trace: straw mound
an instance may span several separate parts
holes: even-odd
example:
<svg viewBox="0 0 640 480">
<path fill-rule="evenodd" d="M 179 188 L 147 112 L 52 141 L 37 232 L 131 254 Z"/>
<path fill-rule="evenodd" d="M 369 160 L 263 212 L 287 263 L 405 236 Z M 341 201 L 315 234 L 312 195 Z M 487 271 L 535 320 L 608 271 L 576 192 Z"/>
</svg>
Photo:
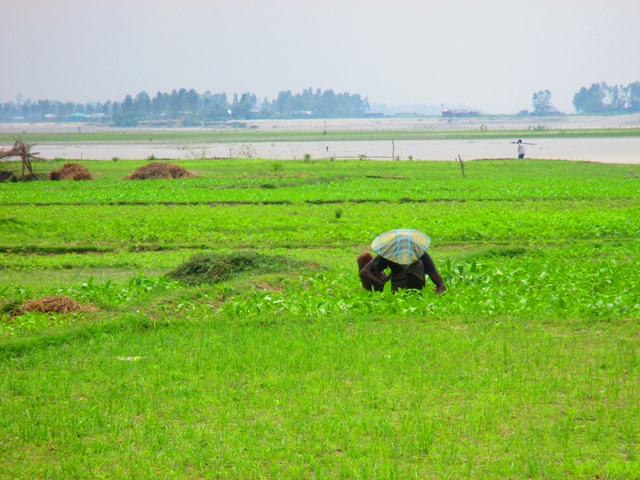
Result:
<svg viewBox="0 0 640 480">
<path fill-rule="evenodd" d="M 165 179 L 186 178 L 192 177 L 192 174 L 187 170 L 177 165 L 168 163 L 158 162 L 152 162 L 137 169 L 129 175 L 125 177 L 125 180 Z"/>
<path fill-rule="evenodd" d="M 49 180 L 93 180 L 93 177 L 88 170 L 84 167 L 80 165 L 72 163 L 69 163 L 64 165 L 57 171 L 52 170 L 49 174 Z"/>
<path fill-rule="evenodd" d="M 28 300 L 14 309 L 12 313 L 15 316 L 24 314 L 30 312 L 55 313 L 67 313 L 82 312 L 97 311 L 97 309 L 90 305 L 82 305 L 70 298 L 65 296 L 53 296 L 40 299 Z"/>
<path fill-rule="evenodd" d="M 177 280 L 193 285 L 205 283 L 217 283 L 245 273 L 261 274 L 290 271 L 299 264 L 291 259 L 278 256 L 269 256 L 249 251 L 240 251 L 226 254 L 210 253 L 201 253 L 193 256 L 181 265 L 169 272 L 168 276 Z"/>
</svg>

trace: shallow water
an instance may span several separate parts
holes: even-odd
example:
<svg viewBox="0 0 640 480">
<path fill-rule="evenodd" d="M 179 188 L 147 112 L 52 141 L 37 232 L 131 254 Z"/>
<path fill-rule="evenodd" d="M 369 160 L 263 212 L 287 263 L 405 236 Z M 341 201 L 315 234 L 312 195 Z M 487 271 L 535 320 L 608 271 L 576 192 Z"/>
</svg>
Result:
<svg viewBox="0 0 640 480">
<path fill-rule="evenodd" d="M 517 146 L 508 140 L 490 139 L 486 140 L 427 140 L 385 141 L 284 142 L 219 143 L 215 142 L 201 144 L 154 141 L 135 143 L 40 143 L 34 148 L 45 158 L 110 160 L 114 158 L 129 159 L 146 159 L 152 156 L 160 159 L 235 158 L 303 159 L 307 153 L 312 159 L 335 158 L 405 159 L 428 160 L 455 160 L 459 156 L 464 160 L 495 158 L 516 158 Z M 640 114 L 612 116 L 513 117 L 445 119 L 439 117 L 363 119 L 254 120 L 243 122 L 246 129 L 260 131 L 387 131 L 433 131 L 486 129 L 498 131 L 508 129 L 530 130 L 535 135 L 534 129 L 630 128 L 640 126 Z M 580 138 L 537 138 L 527 135 L 525 142 L 536 143 L 526 146 L 526 158 L 557 159 L 609 163 L 640 164 L 640 137 Z M 19 134 L 25 132 L 115 132 L 133 130 L 96 124 L 44 123 L 22 123 L 18 124 L 0 124 L 0 132 Z M 177 127 L 173 128 L 135 128 L 136 131 L 189 131 L 212 132 L 213 128 L 195 127 Z M 233 122 L 223 123 L 215 128 L 226 130 L 233 128 Z"/>
<path fill-rule="evenodd" d="M 98 143 L 38 144 L 35 149 L 45 158 L 110 160 L 114 158 L 127 159 L 146 159 L 152 157 L 159 159 L 238 158 L 303 159 L 307 153 L 312 159 L 337 158 L 399 159 L 405 160 L 411 157 L 416 160 L 456 160 L 459 156 L 464 160 L 495 158 L 516 158 L 516 145 L 507 140 L 432 140 L 386 141 L 289 142 L 267 143 L 256 142 L 241 144 L 228 143 L 186 144 L 159 142 L 133 143 Z M 557 139 L 539 138 L 528 138 L 527 142 L 536 144 L 526 146 L 526 158 L 556 159 L 628 164 L 640 164 L 640 138 L 635 137 L 617 138 L 563 138 Z"/>
</svg>

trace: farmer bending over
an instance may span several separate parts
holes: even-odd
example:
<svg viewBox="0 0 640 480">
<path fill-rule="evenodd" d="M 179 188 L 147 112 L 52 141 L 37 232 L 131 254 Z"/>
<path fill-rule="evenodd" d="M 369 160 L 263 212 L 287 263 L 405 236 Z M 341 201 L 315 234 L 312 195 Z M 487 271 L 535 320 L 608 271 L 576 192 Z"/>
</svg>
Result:
<svg viewBox="0 0 640 480">
<path fill-rule="evenodd" d="M 427 252 L 430 241 L 427 235 L 417 230 L 409 229 L 396 229 L 384 233 L 375 238 L 370 247 L 379 255 L 375 258 L 367 251 L 358 257 L 359 274 L 363 287 L 368 290 L 382 291 L 386 282 L 390 279 L 392 292 L 402 288 L 416 289 L 420 290 L 424 288 L 426 283 L 425 273 L 435 285 L 437 294 L 445 293 L 446 288 L 442 278 L 437 271 L 433 261 Z M 385 272 L 387 266 L 392 271 L 388 278 Z"/>
<path fill-rule="evenodd" d="M 391 279 L 391 290 L 395 292 L 399 289 L 415 289 L 420 290 L 424 288 L 426 284 L 426 273 L 437 288 L 434 290 L 439 294 L 446 292 L 446 287 L 429 254 L 425 252 L 420 259 L 408 266 L 404 266 L 386 259 L 380 256 L 373 258 L 369 252 L 365 252 L 358 257 L 359 273 L 363 287 L 368 290 L 382 291 L 386 282 Z M 391 271 L 390 277 L 386 275 L 385 270 L 388 266 Z"/>
</svg>

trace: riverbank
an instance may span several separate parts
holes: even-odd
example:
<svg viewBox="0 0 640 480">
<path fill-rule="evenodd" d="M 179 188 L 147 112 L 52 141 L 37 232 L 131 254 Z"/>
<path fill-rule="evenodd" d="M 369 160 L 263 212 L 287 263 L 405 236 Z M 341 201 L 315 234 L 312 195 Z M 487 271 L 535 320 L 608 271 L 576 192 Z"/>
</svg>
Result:
<svg viewBox="0 0 640 480">
<path fill-rule="evenodd" d="M 42 158 L 73 160 L 240 158 L 261 158 L 284 160 L 307 158 L 318 159 L 341 159 L 356 158 L 410 160 L 455 160 L 459 157 L 465 160 L 511 158 L 516 156 L 515 140 L 522 137 L 527 144 L 526 158 L 554 159 L 627 164 L 640 164 L 640 115 L 615 116 L 509 117 L 486 117 L 455 119 L 444 119 L 440 117 L 362 119 L 300 120 L 257 120 L 242 122 L 228 122 L 216 128 L 114 128 L 103 125 L 81 124 L 0 124 L 0 147 L 10 145 L 15 137 L 21 136 L 26 143 L 38 144 L 36 149 Z"/>
<path fill-rule="evenodd" d="M 96 123 L 0 123 L 0 133 L 9 133 L 16 134 L 34 132 L 125 132 L 142 131 L 155 132 L 172 131 L 193 132 L 246 129 L 261 131 L 297 131 L 301 132 L 348 131 L 369 131 L 386 130 L 399 131 L 432 130 L 440 131 L 457 130 L 524 130 L 559 129 L 629 128 L 640 128 L 640 113 L 629 115 L 595 116 L 572 115 L 552 117 L 504 116 L 486 116 L 466 118 L 424 117 L 400 118 L 311 119 L 251 120 L 218 122 L 207 127 L 129 127 L 125 128 Z"/>
</svg>

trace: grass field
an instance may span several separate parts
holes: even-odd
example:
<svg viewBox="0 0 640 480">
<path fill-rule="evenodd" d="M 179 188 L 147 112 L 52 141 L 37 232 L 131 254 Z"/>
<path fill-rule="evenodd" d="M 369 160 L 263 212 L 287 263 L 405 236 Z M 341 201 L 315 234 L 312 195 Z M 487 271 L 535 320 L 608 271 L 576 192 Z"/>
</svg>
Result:
<svg viewBox="0 0 640 480">
<path fill-rule="evenodd" d="M 175 161 L 197 176 L 187 180 L 122 181 L 144 161 L 82 161 L 97 180 L 84 182 L 0 183 L 0 478 L 306 478 L 310 479 L 539 478 L 640 478 L 640 171 L 638 166 L 537 160 L 467 162 L 464 179 L 456 162 L 337 160 L 280 161 L 251 159 Z M 430 252 L 449 290 L 441 297 L 432 292 L 370 293 L 360 287 L 355 258 L 384 230 L 408 227 L 423 229 L 432 239 Z M 19 311 L 26 301 L 64 295 L 93 310 L 62 314 Z M 214 282 L 209 270 L 189 281 L 173 273 L 193 260 L 196 266 L 220 259 L 227 275 Z M 63 164 L 55 161 L 36 165 L 42 174 Z"/>
</svg>

